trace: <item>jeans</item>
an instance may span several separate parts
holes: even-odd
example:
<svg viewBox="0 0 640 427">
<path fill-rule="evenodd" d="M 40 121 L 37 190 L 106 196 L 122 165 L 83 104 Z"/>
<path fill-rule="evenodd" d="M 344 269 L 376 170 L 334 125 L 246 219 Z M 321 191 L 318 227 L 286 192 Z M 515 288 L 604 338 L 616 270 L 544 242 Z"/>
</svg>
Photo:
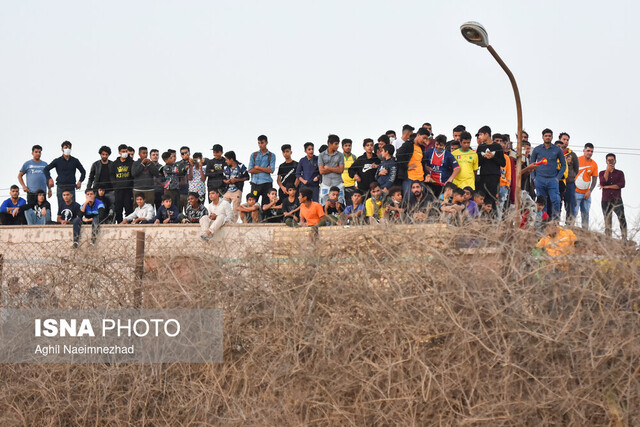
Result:
<svg viewBox="0 0 640 427">
<path fill-rule="evenodd" d="M 510 187 L 508 186 L 500 186 L 499 191 L 499 198 L 497 208 L 497 219 L 500 220 L 503 218 L 503 214 L 506 207 L 509 201 Z"/>
<path fill-rule="evenodd" d="M 329 197 L 329 194 L 331 186 L 327 186 L 323 184 L 320 184 L 319 189 L 320 192 L 319 203 L 324 206 L 325 203 Z M 344 184 L 340 184 L 335 187 L 341 188 L 340 189 L 338 198 L 340 203 L 344 206 L 345 204 L 345 199 Z"/>
<path fill-rule="evenodd" d="M 627 225 L 624 210 L 624 206 L 622 200 L 615 200 L 611 201 L 602 201 L 601 205 L 604 217 L 605 227 L 605 235 L 611 237 L 612 233 L 612 213 L 616 214 L 618 218 L 620 226 L 622 239 L 627 241 Z"/>
<path fill-rule="evenodd" d="M 44 217 L 38 217 L 33 209 L 29 209 L 24 212 L 26 219 L 28 225 L 45 225 L 51 221 L 51 213 L 49 208 L 46 214 Z"/>
<path fill-rule="evenodd" d="M 567 182 L 564 197 L 564 202 L 566 217 L 566 224 L 573 224 L 575 216 L 574 212 L 576 207 L 576 189 L 575 182 Z"/>
<path fill-rule="evenodd" d="M 548 197 L 550 200 L 553 207 L 552 212 L 552 216 L 554 220 L 559 220 L 561 209 L 561 202 L 559 190 L 559 181 L 554 177 L 542 177 L 536 176 L 535 181 L 536 190 L 538 196 Z"/>
<path fill-rule="evenodd" d="M 82 218 L 78 217 L 73 220 L 73 238 L 74 242 L 78 242 L 81 234 L 81 227 L 83 224 Z M 95 242 L 99 229 L 100 221 L 99 223 L 99 218 L 100 217 L 96 216 L 92 218 L 92 233 L 91 242 Z"/>
<path fill-rule="evenodd" d="M 580 210 L 582 228 L 587 230 L 589 226 L 589 214 L 591 203 L 591 197 L 585 200 L 585 193 L 575 192 L 576 202 L 574 206 L 573 215 L 574 218 L 577 218 L 578 212 Z"/>
</svg>

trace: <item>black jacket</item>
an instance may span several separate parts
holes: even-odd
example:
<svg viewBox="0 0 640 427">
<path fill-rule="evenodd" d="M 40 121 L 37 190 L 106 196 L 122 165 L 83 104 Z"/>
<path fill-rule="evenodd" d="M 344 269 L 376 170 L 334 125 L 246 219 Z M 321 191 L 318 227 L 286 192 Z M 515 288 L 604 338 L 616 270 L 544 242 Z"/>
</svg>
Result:
<svg viewBox="0 0 640 427">
<path fill-rule="evenodd" d="M 102 171 L 102 167 L 106 166 L 110 172 L 112 161 L 108 160 L 108 162 L 105 166 L 100 159 L 92 164 L 90 171 L 89 178 L 87 185 L 87 188 L 93 188 L 94 184 L 97 185 L 101 183 L 94 180 L 99 179 Z M 112 189 L 112 183 L 108 182 L 105 186 L 105 190 L 109 190 Z M 111 173 L 108 174 L 111 176 Z"/>
<path fill-rule="evenodd" d="M 154 190 L 154 177 L 159 177 L 159 172 L 157 166 L 152 162 L 147 165 L 143 165 L 141 160 L 136 160 L 138 161 L 133 162 L 132 168 L 133 184 L 134 189 L 139 190 Z"/>
</svg>

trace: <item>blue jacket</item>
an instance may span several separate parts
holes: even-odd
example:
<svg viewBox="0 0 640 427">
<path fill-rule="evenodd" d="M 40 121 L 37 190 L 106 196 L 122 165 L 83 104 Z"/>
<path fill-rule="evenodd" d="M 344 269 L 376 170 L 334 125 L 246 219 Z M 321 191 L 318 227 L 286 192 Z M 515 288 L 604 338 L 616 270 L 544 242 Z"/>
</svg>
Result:
<svg viewBox="0 0 640 427">
<path fill-rule="evenodd" d="M 303 157 L 299 162 L 296 171 L 296 178 L 302 178 L 308 181 L 307 186 L 319 186 L 319 180 L 314 182 L 313 179 L 319 175 L 318 161 L 318 157 L 314 155 L 310 161 L 307 156 Z"/>
<path fill-rule="evenodd" d="M 544 143 L 534 148 L 531 154 L 531 163 L 535 163 L 545 158 L 547 159 L 547 164 L 541 164 L 535 169 L 534 174 L 536 177 L 547 178 L 555 178 L 559 180 L 562 178 L 566 169 L 566 160 L 563 151 L 557 146 L 553 144 L 550 145 L 549 149 L 545 148 Z M 559 161 L 561 166 L 559 171 L 557 167 Z"/>
</svg>

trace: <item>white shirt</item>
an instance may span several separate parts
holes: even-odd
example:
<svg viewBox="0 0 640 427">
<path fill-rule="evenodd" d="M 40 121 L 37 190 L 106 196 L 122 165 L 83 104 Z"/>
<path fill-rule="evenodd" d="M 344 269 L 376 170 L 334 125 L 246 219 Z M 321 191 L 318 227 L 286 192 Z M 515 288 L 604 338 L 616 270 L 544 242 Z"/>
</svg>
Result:
<svg viewBox="0 0 640 427">
<path fill-rule="evenodd" d="M 148 221 L 152 221 L 155 215 L 154 207 L 150 203 L 145 203 L 141 209 L 137 205 L 133 213 L 124 218 L 129 222 L 139 218 L 143 218 Z"/>
<path fill-rule="evenodd" d="M 210 202 L 207 207 L 209 214 L 213 213 L 220 217 L 224 217 L 224 223 L 231 223 L 233 219 L 233 210 L 231 204 L 226 200 L 220 197 L 217 206 Z"/>
</svg>

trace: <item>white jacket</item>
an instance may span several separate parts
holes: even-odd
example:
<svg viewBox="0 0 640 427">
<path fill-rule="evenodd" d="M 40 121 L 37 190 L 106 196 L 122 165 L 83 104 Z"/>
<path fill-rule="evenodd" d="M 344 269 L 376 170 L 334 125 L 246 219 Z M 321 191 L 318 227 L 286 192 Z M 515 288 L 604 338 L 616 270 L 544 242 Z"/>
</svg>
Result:
<svg viewBox="0 0 640 427">
<path fill-rule="evenodd" d="M 124 218 L 129 222 L 139 218 L 143 218 L 150 222 L 152 221 L 155 215 L 154 207 L 150 203 L 145 203 L 141 209 L 137 205 L 133 213 Z"/>
<path fill-rule="evenodd" d="M 210 202 L 207 207 L 209 214 L 213 213 L 220 217 L 224 217 L 224 223 L 231 223 L 233 220 L 233 210 L 231 204 L 223 198 L 219 198 L 217 206 Z"/>
</svg>

